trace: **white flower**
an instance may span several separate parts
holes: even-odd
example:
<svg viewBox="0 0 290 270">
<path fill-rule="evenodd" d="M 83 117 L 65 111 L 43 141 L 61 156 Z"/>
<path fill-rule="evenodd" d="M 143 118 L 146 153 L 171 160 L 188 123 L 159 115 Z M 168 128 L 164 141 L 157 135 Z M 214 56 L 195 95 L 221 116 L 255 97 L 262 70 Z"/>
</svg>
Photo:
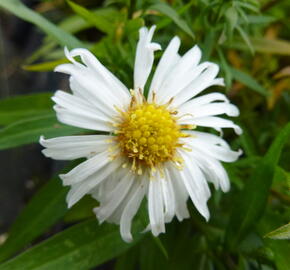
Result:
<svg viewBox="0 0 290 270">
<path fill-rule="evenodd" d="M 64 50 L 71 63 L 58 66 L 55 71 L 70 74 L 71 95 L 59 89 L 52 98 L 56 104 L 54 107 L 59 121 L 66 124 L 92 130 L 95 135 L 70 136 L 47 139 L 41 137 L 40 142 L 46 149 L 42 150 L 45 156 L 60 160 L 70 160 L 84 157 L 88 159 L 66 174 L 60 175 L 64 185 L 72 186 L 66 198 L 69 208 L 89 193 L 101 203 L 94 211 L 100 222 L 107 221 L 119 224 L 122 238 L 126 241 L 132 241 L 131 223 L 142 201 L 146 196 L 150 223 L 148 227 L 155 236 L 165 231 L 165 224 L 171 221 L 175 215 L 180 221 L 189 217 L 186 200 L 190 197 L 197 210 L 207 221 L 210 216 L 207 203 L 211 193 L 207 182 L 213 183 L 216 189 L 220 187 L 224 192 L 229 190 L 230 184 L 227 174 L 220 162 L 234 162 L 241 154 L 231 150 L 229 146 L 221 137 L 204 132 L 196 131 L 196 127 L 209 127 L 219 131 L 223 128 L 232 128 L 240 135 L 241 129 L 231 121 L 221 118 L 217 115 L 237 116 L 239 112 L 236 106 L 230 104 L 226 96 L 220 93 L 214 93 L 198 96 L 204 89 L 214 85 L 224 85 L 222 78 L 216 78 L 219 70 L 218 65 L 208 62 L 200 63 L 201 51 L 196 45 L 181 57 L 178 53 L 180 42 L 178 37 L 173 38 L 160 59 L 151 83 L 147 100 L 143 95 L 144 87 L 151 71 L 154 58 L 154 51 L 161 49 L 160 45 L 151 41 L 155 27 L 149 30 L 144 27 L 140 29 L 140 39 L 137 45 L 134 73 L 134 89 L 130 91 L 86 49 Z M 77 62 L 73 57 L 80 56 L 82 63 Z M 101 131 L 108 135 L 97 135 Z"/>
</svg>

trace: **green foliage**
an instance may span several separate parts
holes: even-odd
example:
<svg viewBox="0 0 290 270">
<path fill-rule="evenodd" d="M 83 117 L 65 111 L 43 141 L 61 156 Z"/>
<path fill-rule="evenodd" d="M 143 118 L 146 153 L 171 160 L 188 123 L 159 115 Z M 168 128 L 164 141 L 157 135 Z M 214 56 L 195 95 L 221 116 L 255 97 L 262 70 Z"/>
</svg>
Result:
<svg viewBox="0 0 290 270">
<path fill-rule="evenodd" d="M 134 242 L 128 244 L 123 241 L 120 236 L 118 227 L 111 225 L 105 225 L 99 226 L 95 219 L 91 220 L 89 219 L 66 230 L 60 233 L 38 245 L 28 250 L 19 256 L 1 265 L 0 266 L 1 270 L 21 269 L 26 270 L 43 270 L 56 269 L 54 270 L 70 269 L 74 270 L 79 269 L 89 269 L 93 266 L 96 266 L 115 257 L 134 245 L 141 237 L 136 236 Z M 140 225 L 136 224 L 138 229 L 140 229 Z"/>
<path fill-rule="evenodd" d="M 70 6 L 76 14 L 80 15 L 84 20 L 90 23 L 96 27 L 98 29 L 103 32 L 111 35 L 114 29 L 111 24 L 111 23 L 108 19 L 108 18 L 116 16 L 118 16 L 118 14 L 115 10 L 111 10 L 110 16 L 104 12 L 101 11 L 100 9 L 98 14 L 94 13 L 79 5 L 71 1 L 67 1 Z M 104 14 L 104 13 L 105 13 L 105 17 Z"/>
<path fill-rule="evenodd" d="M 21 1 L 17 0 L 1 0 L 0 6 L 6 9 L 22 19 L 32 23 L 36 25 L 46 33 L 57 41 L 60 45 L 70 47 L 68 48 L 81 47 L 85 47 L 84 43 L 80 42 L 77 38 L 57 27 L 52 23 L 38 13 L 35 12 L 25 6 Z"/>
<path fill-rule="evenodd" d="M 249 232 L 252 227 L 257 223 L 264 210 L 274 175 L 275 169 L 279 160 L 283 146 L 289 138 L 290 134 L 290 122 L 279 134 L 273 142 L 265 156 L 260 160 L 252 174 L 251 178 L 249 179 L 240 195 L 237 199 L 236 203 L 233 208 L 226 233 L 226 241 L 230 249 L 231 250 L 237 247 L 238 245 Z"/>
<path fill-rule="evenodd" d="M 61 124 L 58 122 L 53 112 L 48 112 L 50 113 L 39 114 L 36 116 L 26 118 L 12 123 L 13 124 L 8 125 L 0 130 L 0 149 L 5 149 L 14 147 L 34 142 L 38 142 L 41 135 L 50 138 L 50 137 L 67 135 L 81 133 L 79 132 L 85 131 L 78 128 L 73 127 Z"/>
<path fill-rule="evenodd" d="M 30 242 L 43 233 L 50 227 L 56 223 L 67 212 L 67 208 L 65 198 L 68 188 L 63 187 L 59 179 L 55 178 L 50 181 L 39 191 L 22 211 L 21 215 L 17 219 L 9 232 L 9 237 L 3 246 L 0 246 L 0 261 L 3 261 L 13 255 L 22 248 L 29 244 Z"/>
<path fill-rule="evenodd" d="M 262 86 L 252 77 L 244 72 L 243 71 L 232 68 L 231 71 L 233 78 L 247 86 L 250 89 L 255 91 L 261 94 L 266 96 L 268 95 L 268 91 Z"/>
<path fill-rule="evenodd" d="M 290 55 L 290 42 L 288 41 L 276 39 L 274 40 L 263 38 L 252 37 L 251 39 L 250 37 L 250 41 L 253 47 L 256 52 L 271 54 L 286 55 Z M 235 40 L 230 46 L 233 48 L 236 48 L 242 50 L 247 50 L 247 48 L 243 42 L 239 39 Z"/>
<path fill-rule="evenodd" d="M 53 102 L 49 99 L 52 95 L 49 93 L 41 93 L 43 94 L 26 95 L 18 96 L 0 100 L 0 125 L 4 126 L 10 124 L 19 120 L 39 115 L 40 114 L 46 114 L 52 112 Z"/>
<path fill-rule="evenodd" d="M 7 233 L 9 238 L 0 247 L 0 270 L 29 269 L 41 270 L 62 269 L 87 270 L 112 260 L 111 268 L 116 270 L 125 269 L 180 269 L 221 270 L 225 269 L 254 270 L 289 270 L 290 260 L 289 225 L 290 186 L 289 147 L 290 128 L 289 61 L 290 50 L 289 21 L 290 4 L 286 1 L 256 0 L 216 0 L 186 1 L 182 0 L 162 1 L 138 0 L 76 1 L 38 1 L 36 9 L 30 9 L 19 0 L 0 0 L 1 13 L 10 13 L 38 27 L 45 34 L 42 42 L 32 55 L 20 63 L 25 72 L 37 72 L 52 71 L 57 65 L 68 62 L 64 57 L 63 48 L 85 47 L 90 49 L 98 58 L 105 65 L 129 87 L 131 87 L 136 43 L 140 26 L 156 24 L 157 30 L 154 39 L 159 42 L 164 50 L 172 37 L 176 35 L 182 39 L 180 55 L 197 43 L 203 51 L 203 61 L 212 61 L 218 63 L 226 84 L 226 95 L 240 108 L 241 114 L 236 120 L 243 129 L 243 134 L 238 137 L 226 131 L 225 135 L 235 149 L 241 148 L 245 153 L 236 163 L 224 164 L 232 183 L 231 191 L 225 195 L 215 190 L 209 202 L 211 218 L 207 223 L 199 216 L 194 208 L 190 206 L 190 218 L 182 222 L 175 220 L 166 226 L 166 233 L 157 238 L 145 233 L 134 233 L 135 242 L 126 245 L 120 238 L 118 226 L 107 224 L 98 225 L 91 210 L 99 203 L 87 196 L 68 210 L 65 201 L 67 191 L 58 178 L 53 178 L 36 193 L 24 208 Z M 54 137 L 90 132 L 58 123 L 52 107 L 51 93 L 40 93 L 6 98 L 0 101 L 0 150 L 38 142 L 40 136 Z M 136 217 L 134 232 L 141 232 L 147 225 L 142 214 Z M 65 172 L 75 164 L 69 164 Z M 162 54 L 156 52 L 157 59 Z M 142 210 L 147 212 L 145 204 Z"/>
<path fill-rule="evenodd" d="M 155 10 L 165 15 L 169 18 L 186 33 L 194 39 L 194 34 L 192 30 L 187 24 L 184 20 L 181 19 L 181 18 L 175 10 L 168 5 L 164 3 L 159 3 L 149 7 L 149 9 Z"/>
</svg>

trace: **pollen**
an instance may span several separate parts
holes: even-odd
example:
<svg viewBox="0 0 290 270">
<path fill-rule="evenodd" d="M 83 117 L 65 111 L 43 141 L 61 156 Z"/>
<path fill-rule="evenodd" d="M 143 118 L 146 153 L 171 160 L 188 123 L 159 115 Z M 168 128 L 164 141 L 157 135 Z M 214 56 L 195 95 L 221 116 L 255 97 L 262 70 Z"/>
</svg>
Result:
<svg viewBox="0 0 290 270">
<path fill-rule="evenodd" d="M 121 121 L 116 132 L 119 145 L 122 155 L 127 157 L 132 165 L 131 168 L 139 174 L 147 167 L 151 168 L 151 170 L 155 170 L 155 168 L 160 168 L 161 163 L 172 160 L 172 161 L 176 162 L 176 148 L 183 146 L 178 142 L 179 138 L 189 136 L 181 131 L 182 126 L 178 125 L 177 120 L 174 116 L 175 112 L 172 112 L 167 108 L 168 104 L 164 105 L 158 105 L 154 103 L 150 103 L 144 102 L 139 104 L 133 100 L 128 110 L 121 113 Z"/>
</svg>

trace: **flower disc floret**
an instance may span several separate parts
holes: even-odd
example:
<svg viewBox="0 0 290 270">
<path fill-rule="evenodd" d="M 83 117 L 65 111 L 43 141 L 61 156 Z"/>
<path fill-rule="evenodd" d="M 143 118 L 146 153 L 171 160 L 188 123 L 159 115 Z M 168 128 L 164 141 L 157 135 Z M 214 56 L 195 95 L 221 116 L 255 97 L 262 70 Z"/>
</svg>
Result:
<svg viewBox="0 0 290 270">
<path fill-rule="evenodd" d="M 121 151 L 124 155 L 133 161 L 133 164 L 138 163 L 143 166 L 154 167 L 160 163 L 173 159 L 176 147 L 180 146 L 178 139 L 184 135 L 181 132 L 180 127 L 177 123 L 173 113 L 168 110 L 166 106 L 162 105 L 144 103 L 130 108 L 127 112 L 123 114 L 123 120 L 119 127 L 118 134 L 118 139 Z"/>
</svg>

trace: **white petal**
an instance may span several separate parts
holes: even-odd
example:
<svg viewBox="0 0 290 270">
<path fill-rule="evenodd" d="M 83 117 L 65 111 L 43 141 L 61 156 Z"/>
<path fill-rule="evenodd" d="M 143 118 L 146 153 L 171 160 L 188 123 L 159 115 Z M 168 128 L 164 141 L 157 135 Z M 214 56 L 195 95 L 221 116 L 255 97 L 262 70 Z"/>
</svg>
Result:
<svg viewBox="0 0 290 270">
<path fill-rule="evenodd" d="M 166 170 L 165 169 L 165 174 L 166 178 L 161 180 L 163 197 L 164 201 L 165 211 L 165 221 L 166 223 L 171 222 L 175 214 L 175 197 L 172 184 L 172 180 L 168 171 Z"/>
<path fill-rule="evenodd" d="M 112 113 L 109 117 L 105 115 L 100 111 L 96 108 L 92 108 L 92 106 L 84 100 L 76 96 L 66 93 L 62 91 L 57 91 L 55 95 L 51 98 L 57 105 L 54 106 L 55 111 L 57 112 L 57 116 L 60 122 L 67 124 L 83 128 L 86 128 L 96 130 L 112 131 L 113 127 L 109 125 L 109 122 L 112 121 Z"/>
<path fill-rule="evenodd" d="M 212 116 L 207 116 L 209 117 L 194 118 L 187 120 L 180 119 L 180 124 L 191 124 L 199 126 L 208 127 L 210 127 L 216 129 L 217 131 L 221 131 L 222 128 L 233 128 L 237 135 L 243 134 L 241 128 L 237 125 L 232 122 L 234 121 L 232 121 L 218 117 Z"/>
<path fill-rule="evenodd" d="M 237 107 L 234 105 L 229 103 L 223 102 L 219 102 L 217 103 L 212 103 L 199 106 L 195 106 L 184 108 L 182 105 L 179 109 L 179 113 L 180 115 L 185 114 L 191 114 L 191 117 L 200 118 L 200 117 L 213 116 L 218 115 L 225 114 L 232 117 L 235 117 L 239 115 L 239 111 Z"/>
<path fill-rule="evenodd" d="M 179 60 L 176 66 L 170 72 L 171 75 L 177 74 L 181 74 L 188 70 L 193 69 L 197 66 L 201 58 L 201 52 L 198 46 L 196 44 L 195 46 L 185 53 Z"/>
<path fill-rule="evenodd" d="M 230 187 L 230 182 L 227 173 L 219 161 L 211 157 L 196 149 L 195 148 L 192 152 L 193 157 L 194 156 L 195 160 L 206 176 L 208 181 L 213 183 L 217 190 L 220 186 L 222 190 L 224 192 L 225 192 L 229 191 Z"/>
<path fill-rule="evenodd" d="M 110 121 L 111 119 L 111 114 L 110 117 L 106 116 L 104 113 L 97 108 L 91 105 L 92 104 L 83 99 L 77 96 L 73 95 L 70 94 L 60 90 L 57 90 L 52 99 L 55 103 L 61 107 L 79 114 L 86 114 L 92 117 L 96 115 L 100 119 L 104 121 Z"/>
<path fill-rule="evenodd" d="M 91 193 L 92 190 L 96 188 L 96 186 L 100 184 L 101 182 L 106 180 L 106 178 L 121 166 L 121 160 L 117 159 L 113 161 L 108 163 L 93 174 L 81 182 L 79 183 L 73 184 L 68 194 L 67 195 L 67 199 L 68 207 L 70 207 L 80 200 L 84 195 Z"/>
<path fill-rule="evenodd" d="M 90 60 L 91 65 L 86 66 L 80 64 L 75 61 L 71 64 L 66 64 L 60 65 L 55 68 L 55 71 L 65 73 L 71 75 L 71 79 L 70 77 L 72 91 L 78 94 L 76 95 L 85 99 L 85 100 L 101 110 L 109 116 L 116 112 L 114 105 L 120 107 L 127 106 L 130 101 L 130 97 L 129 93 L 125 95 L 125 90 L 118 86 L 116 82 L 117 78 L 105 71 L 105 68 L 99 63 L 100 68 L 97 70 L 98 65 L 96 63 L 96 67 L 91 64 L 94 60 Z M 70 59 L 75 55 L 83 53 L 83 57 L 87 60 L 89 52 L 84 53 L 83 49 L 78 49 L 73 56 L 70 52 Z M 97 63 L 98 61 L 96 58 L 95 61 Z"/>
<path fill-rule="evenodd" d="M 167 77 L 168 77 L 164 82 L 162 85 L 159 95 L 157 96 L 157 100 L 161 103 L 165 103 L 169 101 L 171 98 L 175 98 L 175 96 L 177 96 L 194 82 L 200 75 L 205 70 L 212 64 L 207 62 L 206 62 L 196 66 L 191 67 L 193 68 L 187 69 L 182 64 L 181 66 L 177 65 L 176 66 Z M 180 59 L 179 64 L 181 61 Z"/>
<path fill-rule="evenodd" d="M 187 206 L 188 194 L 188 193 L 183 183 L 182 179 L 178 170 L 172 166 L 168 166 L 167 169 L 170 175 L 171 181 L 173 188 L 175 200 L 175 212 L 177 217 L 179 221 L 181 221 L 186 218 L 189 218 L 189 214 Z"/>
<path fill-rule="evenodd" d="M 180 58 L 178 54 L 178 50 L 180 45 L 180 40 L 178 37 L 174 37 L 170 42 L 163 54 L 159 62 L 153 77 L 150 88 L 149 95 L 149 100 L 152 100 L 152 96 L 153 90 L 159 96 L 160 92 L 161 85 L 166 78 L 166 76 L 170 70 L 174 67 Z"/>
<path fill-rule="evenodd" d="M 219 85 L 224 86 L 224 80 L 220 78 L 214 79 L 217 75 L 219 70 L 219 66 L 215 64 L 207 62 L 202 64 L 203 65 L 207 64 L 206 65 L 206 70 L 204 71 L 195 79 L 187 86 L 178 93 L 174 99 L 173 103 L 173 107 L 174 106 L 178 107 L 179 106 L 191 98 L 197 95 L 205 89 L 213 85 Z"/>
<path fill-rule="evenodd" d="M 92 190 L 91 193 L 92 196 L 101 203 L 104 203 L 110 199 L 109 194 L 110 196 L 111 191 L 115 188 L 116 184 L 127 175 L 130 169 L 128 168 L 122 168 L 120 169 L 115 171 L 110 174 L 108 178 L 95 188 L 97 189 Z M 118 158 L 119 163 L 122 160 L 122 164 L 124 164 L 124 159 L 119 159 Z"/>
<path fill-rule="evenodd" d="M 46 156 L 58 160 L 71 160 L 83 157 L 88 157 L 104 151 L 109 148 L 108 140 L 112 140 L 113 136 L 103 135 L 83 135 L 81 136 L 70 136 L 58 137 L 50 139 L 45 140 L 43 136 L 40 137 L 40 144 L 47 148 L 41 151 Z"/>
<path fill-rule="evenodd" d="M 73 93 L 77 96 L 84 99 L 85 101 L 98 108 L 103 112 L 109 116 L 114 111 L 113 107 L 107 104 L 107 95 L 106 90 L 99 86 L 99 82 L 93 83 L 94 80 L 96 80 L 91 74 L 91 73 L 87 71 L 85 67 L 78 67 L 72 64 L 63 64 L 56 67 L 54 71 L 65 73 L 71 75 L 70 80 L 70 86 Z"/>
<path fill-rule="evenodd" d="M 197 131 L 188 131 L 190 130 L 184 132 L 193 135 L 193 138 L 186 138 L 186 140 L 185 141 L 193 144 L 197 144 L 200 139 L 202 142 L 214 145 L 220 145 L 227 149 L 231 149 L 230 148 L 227 142 L 221 137 L 210 133 Z M 198 140 L 197 142 L 195 141 Z"/>
<path fill-rule="evenodd" d="M 221 164 L 221 163 L 215 160 L 214 159 L 211 163 L 211 167 L 213 168 L 213 173 L 214 171 L 219 182 L 219 184 L 223 192 L 228 192 L 230 189 L 230 183 L 228 175 L 226 171 L 222 165 Z"/>
<path fill-rule="evenodd" d="M 151 229 L 154 236 L 158 236 L 160 233 L 165 232 L 164 217 L 163 199 L 161 181 L 164 181 L 164 179 L 156 179 L 158 178 L 150 180 L 149 186 L 148 203 L 149 216 L 150 224 Z"/>
<path fill-rule="evenodd" d="M 70 52 L 66 46 L 65 45 L 64 51 L 66 58 L 72 63 L 76 66 L 79 66 L 77 67 L 82 68 L 84 65 L 75 60 L 70 53 Z M 58 70 L 61 65 L 58 66 L 54 68 L 56 69 L 53 71 L 61 72 L 63 71 L 58 71 Z"/>
<path fill-rule="evenodd" d="M 149 31 L 146 27 L 142 27 L 139 31 L 139 40 L 137 46 L 135 59 L 134 72 L 134 89 L 138 89 L 139 88 L 143 91 L 148 77 L 151 71 L 154 59 L 154 51 L 159 50 L 161 49 L 160 45 L 156 43 L 151 42 L 153 35 L 156 26 L 152 26 Z"/>
<path fill-rule="evenodd" d="M 126 205 L 122 214 L 120 222 L 120 232 L 122 237 L 124 241 L 129 242 L 133 240 L 131 232 L 131 228 L 132 220 L 136 214 L 144 197 L 146 190 L 148 179 L 140 179 L 141 181 L 140 182 L 137 188 L 134 192 L 130 198 L 130 199 Z M 138 180 L 137 179 L 134 181 L 139 181 Z"/>
<path fill-rule="evenodd" d="M 74 70 L 81 70 L 85 67 L 84 66 L 78 63 L 79 65 L 76 66 L 76 65 L 69 63 L 64 63 L 66 64 L 62 64 L 55 67 L 54 70 L 56 72 L 62 73 L 66 74 L 71 75 Z"/>
<path fill-rule="evenodd" d="M 111 115 L 112 113 L 116 113 L 114 106 L 122 107 L 127 105 L 131 99 L 129 97 L 125 98 L 119 98 L 117 94 L 109 90 L 107 85 L 104 81 L 99 79 L 89 68 L 85 67 L 80 68 L 72 64 L 65 64 L 58 67 L 57 72 L 61 67 L 61 71 L 64 72 L 64 66 L 67 73 L 71 75 L 70 81 L 74 83 L 74 86 L 70 85 L 74 93 L 77 92 L 79 97 L 80 96 L 87 100 L 86 101 L 90 103 L 101 110 L 108 115 Z"/>
<path fill-rule="evenodd" d="M 65 124 L 77 127 L 82 128 L 101 131 L 106 131 L 110 132 L 113 131 L 113 127 L 107 122 L 100 120 L 97 119 L 97 117 L 91 117 L 86 114 L 87 115 L 82 115 L 65 109 L 57 105 L 53 107 L 57 114 L 57 119 L 61 122 Z"/>
<path fill-rule="evenodd" d="M 232 151 L 229 147 L 225 147 L 221 145 L 214 145 L 210 143 L 209 143 L 205 140 L 200 139 L 196 138 L 191 138 L 191 140 L 188 140 L 188 144 L 189 144 L 191 148 L 197 149 L 202 152 L 216 159 L 226 162 L 233 162 L 237 160 L 242 153 L 242 151 L 241 150 L 237 151 Z"/>
<path fill-rule="evenodd" d="M 75 49 L 73 49 L 70 53 L 72 57 L 79 56 L 81 57 L 83 63 L 96 75 L 98 79 L 103 81 L 103 83 L 107 85 L 106 89 L 119 99 L 121 99 L 121 100 L 130 98 L 130 95 L 128 90 L 121 81 L 112 74 L 107 68 L 103 66 L 95 56 L 89 51 L 85 49 L 79 48 Z"/>
<path fill-rule="evenodd" d="M 133 195 L 137 189 L 138 185 L 135 180 L 128 193 L 121 202 L 118 206 L 109 217 L 106 218 L 106 221 L 112 223 L 120 225 L 121 219 L 121 217 L 123 213 L 125 208 Z M 109 193 L 115 188 L 116 184 L 115 185 L 109 192 Z M 97 212 L 97 208 L 96 209 L 95 207 L 94 212 Z M 102 203 L 101 204 L 102 206 Z"/>
<path fill-rule="evenodd" d="M 211 93 L 209 94 L 208 94 L 200 96 L 188 101 L 180 106 L 179 109 L 181 109 L 185 111 L 188 109 L 195 107 L 198 107 L 203 105 L 208 104 L 214 101 L 223 101 L 227 103 L 229 103 L 229 101 L 227 97 L 223 94 L 219 93 Z"/>
<path fill-rule="evenodd" d="M 110 162 L 114 162 L 109 160 L 109 156 L 114 153 L 106 151 L 98 154 L 92 157 L 74 168 L 69 172 L 66 174 L 61 174 L 60 177 L 63 181 L 64 185 L 69 185 L 80 182 L 84 180 L 99 170 L 103 167 Z"/>
<path fill-rule="evenodd" d="M 187 153 L 184 153 L 182 156 L 184 160 L 184 164 L 185 164 L 184 168 L 180 173 L 184 184 L 195 206 L 202 216 L 204 216 L 207 221 L 210 215 L 207 205 L 207 201 L 210 196 L 210 191 L 205 178 L 203 174 L 197 165 L 193 161 Z"/>
<path fill-rule="evenodd" d="M 100 223 L 101 223 L 113 214 L 113 213 L 125 198 L 135 180 L 135 176 L 132 172 L 128 171 L 130 172 L 122 179 L 120 179 L 119 183 L 117 183 L 115 188 L 111 191 L 109 196 L 109 200 L 106 202 L 101 203 L 100 206 L 94 209 Z"/>
</svg>

